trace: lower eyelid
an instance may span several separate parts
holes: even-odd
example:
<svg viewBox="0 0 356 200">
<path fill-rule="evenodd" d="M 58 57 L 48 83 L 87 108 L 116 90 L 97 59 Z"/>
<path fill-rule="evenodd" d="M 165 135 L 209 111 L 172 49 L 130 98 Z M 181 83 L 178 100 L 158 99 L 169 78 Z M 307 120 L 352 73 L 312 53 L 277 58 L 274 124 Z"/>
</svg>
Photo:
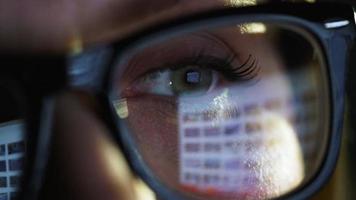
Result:
<svg viewBox="0 0 356 200">
<path fill-rule="evenodd" d="M 128 103 L 128 111 L 136 112 L 140 112 L 140 110 L 136 111 L 133 109 L 145 109 L 145 112 L 154 113 L 157 115 L 161 116 L 162 119 L 170 119 L 174 118 L 174 120 L 177 116 L 178 108 L 178 102 L 176 97 L 172 96 L 163 96 L 151 94 L 147 95 L 145 94 L 141 94 L 143 95 L 132 97 L 126 98 Z"/>
</svg>

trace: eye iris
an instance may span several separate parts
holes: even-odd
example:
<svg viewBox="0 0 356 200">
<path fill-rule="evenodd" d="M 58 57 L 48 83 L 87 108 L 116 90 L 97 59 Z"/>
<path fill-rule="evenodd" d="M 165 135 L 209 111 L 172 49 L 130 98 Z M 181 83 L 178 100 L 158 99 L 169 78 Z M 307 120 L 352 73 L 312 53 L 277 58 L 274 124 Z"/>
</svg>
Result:
<svg viewBox="0 0 356 200">
<path fill-rule="evenodd" d="M 198 66 L 188 66 L 173 71 L 171 74 L 171 85 L 173 92 L 177 95 L 200 95 L 205 93 L 210 87 L 212 83 L 212 70 L 202 68 Z"/>
</svg>

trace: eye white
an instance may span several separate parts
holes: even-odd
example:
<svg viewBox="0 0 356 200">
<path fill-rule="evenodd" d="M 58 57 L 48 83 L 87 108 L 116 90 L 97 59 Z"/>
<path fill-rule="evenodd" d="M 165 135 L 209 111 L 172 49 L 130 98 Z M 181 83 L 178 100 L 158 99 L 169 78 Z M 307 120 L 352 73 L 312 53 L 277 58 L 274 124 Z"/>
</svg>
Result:
<svg viewBox="0 0 356 200">
<path fill-rule="evenodd" d="M 152 94 L 163 95 L 173 95 L 173 92 L 171 88 L 172 83 L 171 80 L 170 81 L 172 71 L 169 69 L 165 69 L 167 70 L 160 70 L 150 75 L 145 79 L 144 84 L 149 84 L 148 91 L 145 91 L 150 93 Z"/>
</svg>

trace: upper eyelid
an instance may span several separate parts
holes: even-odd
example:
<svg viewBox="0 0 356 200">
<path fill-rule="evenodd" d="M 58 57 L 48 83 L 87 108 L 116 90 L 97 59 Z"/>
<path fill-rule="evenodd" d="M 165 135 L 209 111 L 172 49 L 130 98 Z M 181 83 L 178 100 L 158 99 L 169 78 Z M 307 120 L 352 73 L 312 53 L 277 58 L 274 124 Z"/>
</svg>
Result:
<svg viewBox="0 0 356 200">
<path fill-rule="evenodd" d="M 240 54 L 238 53 L 240 52 L 236 52 L 236 50 L 231 47 L 224 38 L 219 36 L 219 35 L 212 32 L 204 32 L 206 33 L 196 34 L 199 35 L 213 41 L 217 43 L 219 43 L 227 48 L 236 55 Z"/>
<path fill-rule="evenodd" d="M 244 60 L 248 52 L 243 52 L 246 50 L 240 49 L 240 45 L 233 48 L 228 43 L 229 39 L 228 37 L 224 38 L 224 34 L 220 36 L 219 33 L 214 33 L 210 31 L 202 31 L 189 34 L 190 35 L 182 35 L 182 37 L 177 37 L 167 41 L 167 43 L 157 43 L 146 49 L 141 49 L 137 52 L 132 51 L 128 57 L 123 56 L 119 67 L 123 67 L 124 72 L 120 75 L 121 79 L 120 88 L 123 89 L 134 83 L 137 79 L 155 71 L 164 68 L 175 62 L 179 63 L 181 61 L 185 58 L 190 58 L 201 55 L 208 55 L 223 59 L 227 59 L 233 55 L 235 59 L 230 64 L 233 66 L 240 66 Z M 155 55 L 158 50 L 162 54 L 155 58 L 151 55 Z M 187 44 L 191 48 L 185 48 Z"/>
<path fill-rule="evenodd" d="M 141 60 L 146 60 L 151 58 L 145 58 L 145 54 L 152 55 L 157 51 L 161 51 L 166 49 L 170 50 L 172 46 L 177 45 L 176 41 L 182 40 L 189 39 L 187 40 L 197 41 L 195 39 L 204 40 L 204 43 L 201 42 L 197 44 L 201 45 L 200 49 L 195 50 L 195 55 L 198 56 L 198 55 L 212 53 L 210 52 L 206 52 L 207 46 L 211 45 L 213 46 L 217 46 L 220 48 L 220 52 L 213 52 L 218 53 L 225 52 L 223 56 L 227 57 L 233 54 L 238 60 L 242 56 L 226 42 L 223 38 L 218 36 L 218 35 L 211 32 L 200 32 L 198 33 L 193 33 L 185 38 L 180 38 L 174 39 L 175 41 L 171 42 L 167 42 L 167 44 L 163 44 L 163 46 L 154 46 L 148 49 L 145 49 L 134 55 L 130 57 L 129 61 L 124 65 L 129 68 L 124 74 L 130 74 L 131 72 L 136 73 L 140 70 L 135 67 L 140 65 L 142 63 Z M 149 68 L 158 70 L 157 69 L 165 67 L 168 63 L 162 64 L 152 64 L 155 66 L 148 66 Z M 145 73 L 139 73 L 140 76 L 144 74 L 149 70 L 145 70 Z M 193 57 L 191 55 L 184 57 Z M 175 49 L 181 48 L 180 46 Z M 191 45 L 194 46 L 195 44 Z M 240 64 L 242 63 L 237 63 Z"/>
<path fill-rule="evenodd" d="M 160 66 L 157 66 L 153 68 L 147 70 L 143 73 L 138 75 L 137 77 L 143 77 L 148 75 L 152 73 L 156 73 L 160 71 L 171 70 L 175 70 L 179 68 L 183 65 L 200 65 L 198 64 L 202 62 L 202 58 L 203 60 L 206 58 L 213 59 L 216 61 L 220 60 L 219 61 L 220 63 L 224 62 L 224 66 L 220 66 L 226 68 L 227 64 L 229 66 L 238 59 L 235 54 L 231 54 L 227 55 L 224 57 L 220 58 L 212 56 L 206 55 L 205 56 L 204 52 L 199 52 L 199 54 L 188 57 L 181 58 L 179 61 L 175 61 L 171 63 L 165 63 Z M 213 69 L 209 66 L 203 65 L 206 68 Z"/>
</svg>

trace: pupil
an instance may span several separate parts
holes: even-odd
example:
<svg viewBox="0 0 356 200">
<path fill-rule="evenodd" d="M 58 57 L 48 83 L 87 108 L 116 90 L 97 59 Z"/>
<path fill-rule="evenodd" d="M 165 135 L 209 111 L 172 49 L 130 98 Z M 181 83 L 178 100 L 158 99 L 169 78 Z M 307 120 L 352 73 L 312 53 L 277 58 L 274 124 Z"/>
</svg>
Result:
<svg viewBox="0 0 356 200">
<path fill-rule="evenodd" d="M 200 82 L 200 77 L 201 79 L 200 73 L 196 71 L 189 71 L 187 72 L 186 73 L 186 80 L 185 80 L 187 84 L 196 84 Z"/>
</svg>

